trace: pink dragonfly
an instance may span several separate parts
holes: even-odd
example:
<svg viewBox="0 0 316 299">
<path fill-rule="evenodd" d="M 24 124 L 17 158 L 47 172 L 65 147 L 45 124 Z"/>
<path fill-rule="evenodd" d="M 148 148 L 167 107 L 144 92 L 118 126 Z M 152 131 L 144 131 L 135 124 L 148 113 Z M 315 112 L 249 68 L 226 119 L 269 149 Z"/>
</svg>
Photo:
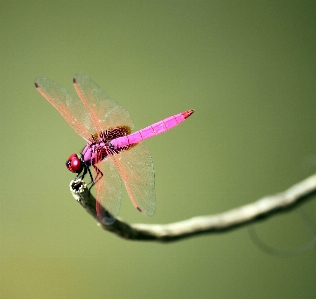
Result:
<svg viewBox="0 0 316 299">
<path fill-rule="evenodd" d="M 79 73 L 73 77 L 74 87 L 80 99 L 70 94 L 66 89 L 54 82 L 44 77 L 38 77 L 35 81 L 35 87 L 59 112 L 79 136 L 83 138 L 87 144 L 79 155 L 71 154 L 66 163 L 68 169 L 82 179 L 89 172 L 92 184 L 96 186 L 96 212 L 99 219 L 108 226 L 113 223 L 119 212 L 122 194 L 121 179 L 135 208 L 146 215 L 150 216 L 154 214 L 156 205 L 153 162 L 149 152 L 146 147 L 141 141 L 166 131 L 178 125 L 191 115 L 195 110 L 189 110 L 169 117 L 132 134 L 133 122 L 128 112 L 116 102 L 108 97 L 102 89 L 86 75 Z M 90 172 L 91 165 L 94 176 Z"/>
</svg>

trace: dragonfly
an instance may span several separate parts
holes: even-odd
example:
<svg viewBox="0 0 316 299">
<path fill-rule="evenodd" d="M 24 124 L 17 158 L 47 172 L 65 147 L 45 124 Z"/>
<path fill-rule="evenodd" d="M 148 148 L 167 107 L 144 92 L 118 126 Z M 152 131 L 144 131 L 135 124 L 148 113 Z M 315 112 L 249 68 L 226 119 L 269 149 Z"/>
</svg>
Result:
<svg viewBox="0 0 316 299">
<path fill-rule="evenodd" d="M 75 132 L 85 140 L 86 145 L 79 154 L 71 154 L 66 162 L 66 166 L 69 171 L 77 174 L 77 178 L 83 179 L 88 172 L 91 178 L 91 188 L 94 184 L 96 191 L 96 213 L 100 221 L 107 225 L 111 225 L 117 217 L 120 209 L 122 193 L 122 181 L 124 185 L 132 203 L 137 210 L 148 216 L 152 216 L 156 211 L 155 176 L 152 158 L 146 146 L 142 141 L 162 133 L 178 125 L 190 116 L 195 110 L 189 110 L 166 118 L 140 130 L 131 133 L 134 126 L 130 113 L 112 99 L 93 81 L 86 75 L 79 73 L 73 77 L 73 84 L 78 97 L 73 95 L 60 85 L 44 77 L 37 77 L 34 83 L 37 90 L 48 102 L 54 106 Z"/>
</svg>

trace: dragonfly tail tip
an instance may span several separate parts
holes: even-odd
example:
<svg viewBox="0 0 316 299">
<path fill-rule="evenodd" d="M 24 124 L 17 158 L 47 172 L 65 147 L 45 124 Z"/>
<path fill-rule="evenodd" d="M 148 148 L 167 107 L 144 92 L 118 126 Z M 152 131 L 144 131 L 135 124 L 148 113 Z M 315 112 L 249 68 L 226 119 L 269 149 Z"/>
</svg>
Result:
<svg viewBox="0 0 316 299">
<path fill-rule="evenodd" d="M 195 110 L 191 109 L 192 110 L 188 110 L 182 113 L 183 117 L 186 119 L 187 118 L 195 112 Z"/>
</svg>

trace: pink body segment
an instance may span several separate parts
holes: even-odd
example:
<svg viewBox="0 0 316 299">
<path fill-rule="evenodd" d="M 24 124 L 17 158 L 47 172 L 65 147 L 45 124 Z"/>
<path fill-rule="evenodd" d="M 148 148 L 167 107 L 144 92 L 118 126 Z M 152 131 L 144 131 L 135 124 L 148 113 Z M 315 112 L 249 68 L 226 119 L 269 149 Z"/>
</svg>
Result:
<svg viewBox="0 0 316 299">
<path fill-rule="evenodd" d="M 195 110 L 187 110 L 187 111 L 171 116 L 160 121 L 147 127 L 129 135 L 117 138 L 111 141 L 111 145 L 116 149 L 138 143 L 143 140 L 147 139 L 162 133 L 178 125 L 191 115 Z"/>
</svg>

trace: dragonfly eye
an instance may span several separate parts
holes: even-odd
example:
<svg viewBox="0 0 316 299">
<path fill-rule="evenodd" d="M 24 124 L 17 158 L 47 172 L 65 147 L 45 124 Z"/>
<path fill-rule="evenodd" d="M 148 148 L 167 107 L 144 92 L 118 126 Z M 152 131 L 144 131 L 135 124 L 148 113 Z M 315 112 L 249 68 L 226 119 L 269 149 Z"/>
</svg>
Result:
<svg viewBox="0 0 316 299">
<path fill-rule="evenodd" d="M 82 169 L 82 163 L 81 161 L 76 154 L 71 154 L 73 155 L 70 155 L 66 163 L 66 166 L 68 170 L 74 173 L 80 173 Z"/>
</svg>

